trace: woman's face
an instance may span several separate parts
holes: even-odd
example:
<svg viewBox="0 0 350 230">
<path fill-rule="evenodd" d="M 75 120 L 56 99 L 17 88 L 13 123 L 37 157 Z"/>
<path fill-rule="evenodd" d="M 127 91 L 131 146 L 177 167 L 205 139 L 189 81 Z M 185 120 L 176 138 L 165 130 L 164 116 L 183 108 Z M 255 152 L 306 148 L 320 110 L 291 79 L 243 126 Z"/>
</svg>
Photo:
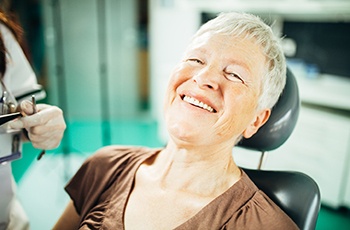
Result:
<svg viewBox="0 0 350 230">
<path fill-rule="evenodd" d="M 213 145 L 226 143 L 231 146 L 240 135 L 247 137 L 252 136 L 269 116 L 269 112 L 262 112 L 266 118 L 261 116 L 261 111 L 256 111 L 257 104 L 260 93 L 262 75 L 266 72 L 265 58 L 259 46 L 248 40 L 221 35 L 213 35 L 206 33 L 195 39 L 185 52 L 183 60 L 178 64 L 171 75 L 165 102 L 165 119 L 170 136 L 176 143 L 202 145 Z"/>
</svg>

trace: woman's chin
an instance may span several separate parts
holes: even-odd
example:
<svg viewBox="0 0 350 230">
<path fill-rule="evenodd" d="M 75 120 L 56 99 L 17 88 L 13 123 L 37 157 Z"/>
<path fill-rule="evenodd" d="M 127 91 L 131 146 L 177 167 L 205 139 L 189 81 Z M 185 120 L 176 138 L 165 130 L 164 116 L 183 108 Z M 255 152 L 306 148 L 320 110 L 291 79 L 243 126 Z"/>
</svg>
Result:
<svg viewBox="0 0 350 230">
<path fill-rule="evenodd" d="M 188 143 L 196 143 L 196 140 L 200 139 L 198 134 L 202 133 L 202 131 L 198 130 L 198 127 L 193 127 L 193 125 L 191 124 L 178 123 L 174 123 L 170 125 L 168 125 L 168 132 L 170 137 L 175 141 L 177 140 L 181 142 Z"/>
</svg>

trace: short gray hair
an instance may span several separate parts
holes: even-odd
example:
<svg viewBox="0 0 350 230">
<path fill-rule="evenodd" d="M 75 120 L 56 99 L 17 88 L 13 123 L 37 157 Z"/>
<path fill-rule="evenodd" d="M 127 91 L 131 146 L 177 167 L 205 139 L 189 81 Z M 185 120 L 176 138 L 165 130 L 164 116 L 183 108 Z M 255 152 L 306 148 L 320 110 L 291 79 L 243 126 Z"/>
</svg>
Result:
<svg viewBox="0 0 350 230">
<path fill-rule="evenodd" d="M 257 109 L 270 108 L 274 106 L 283 90 L 286 80 L 286 60 L 281 45 L 281 39 L 274 34 L 270 26 L 269 26 L 258 16 L 246 13 L 228 12 L 226 13 L 221 13 L 215 18 L 202 25 L 193 38 L 193 39 L 202 35 L 207 32 L 226 35 L 246 38 L 251 40 L 260 46 L 266 58 L 267 72 L 262 74 L 262 86 Z"/>
</svg>

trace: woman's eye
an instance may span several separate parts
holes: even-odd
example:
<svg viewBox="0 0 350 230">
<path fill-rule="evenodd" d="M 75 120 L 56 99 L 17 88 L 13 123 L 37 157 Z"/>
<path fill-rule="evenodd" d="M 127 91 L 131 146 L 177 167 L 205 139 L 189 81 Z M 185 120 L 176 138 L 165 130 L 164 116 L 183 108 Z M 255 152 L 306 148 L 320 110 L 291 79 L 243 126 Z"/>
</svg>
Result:
<svg viewBox="0 0 350 230">
<path fill-rule="evenodd" d="M 193 62 L 198 64 L 202 64 L 204 63 L 200 60 L 195 58 L 191 58 L 189 59 L 188 60 L 188 61 Z"/>
<path fill-rule="evenodd" d="M 233 82 L 239 82 L 244 84 L 245 82 L 238 74 L 232 73 L 226 73 L 227 79 Z"/>
</svg>

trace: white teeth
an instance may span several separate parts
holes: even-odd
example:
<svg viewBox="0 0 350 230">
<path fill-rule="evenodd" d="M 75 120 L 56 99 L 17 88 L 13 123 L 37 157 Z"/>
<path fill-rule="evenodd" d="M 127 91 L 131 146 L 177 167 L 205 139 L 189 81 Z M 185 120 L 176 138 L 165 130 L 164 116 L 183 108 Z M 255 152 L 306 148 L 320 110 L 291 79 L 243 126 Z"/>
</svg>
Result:
<svg viewBox="0 0 350 230">
<path fill-rule="evenodd" d="M 188 96 L 184 96 L 183 100 L 189 103 L 204 109 L 210 112 L 214 112 L 214 109 L 210 106 L 193 98 Z"/>
</svg>

